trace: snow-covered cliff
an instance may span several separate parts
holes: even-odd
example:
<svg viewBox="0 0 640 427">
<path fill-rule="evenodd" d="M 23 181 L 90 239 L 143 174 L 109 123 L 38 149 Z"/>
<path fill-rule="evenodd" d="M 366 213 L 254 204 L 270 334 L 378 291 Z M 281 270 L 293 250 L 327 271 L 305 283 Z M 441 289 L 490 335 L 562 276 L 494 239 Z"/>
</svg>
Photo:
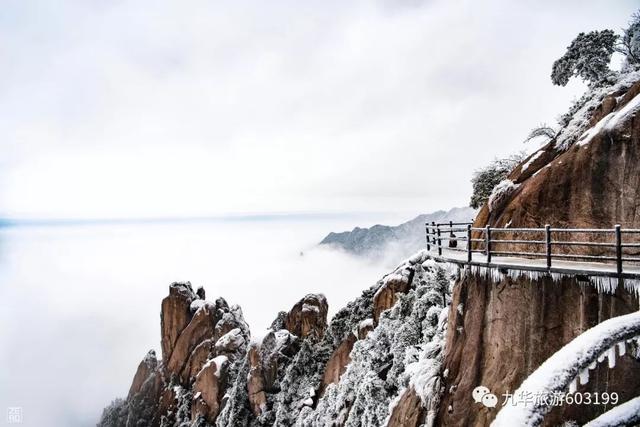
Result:
<svg viewBox="0 0 640 427">
<path fill-rule="evenodd" d="M 127 398 L 114 401 L 104 412 L 99 426 L 288 426 L 317 426 L 321 425 L 354 426 L 406 425 L 397 421 L 407 395 L 413 396 L 413 415 L 417 422 L 434 419 L 441 390 L 441 363 L 451 285 L 456 271 L 434 262 L 422 251 L 405 262 L 341 310 L 327 323 L 327 300 L 321 295 L 307 295 L 289 311 L 278 314 L 270 330 L 263 336 L 252 336 L 238 306 L 230 306 L 221 298 L 209 303 L 204 297 L 204 290 L 194 291 L 189 283 L 174 283 L 162 304 L 162 359 L 158 361 L 153 350 L 140 363 Z"/>
<path fill-rule="evenodd" d="M 557 351 L 585 331 L 606 320 L 639 310 L 638 295 L 616 280 L 606 289 L 586 285 L 588 278 L 565 277 L 555 281 L 550 275 L 536 278 L 514 277 L 496 271 L 491 275 L 464 274 L 454 288 L 452 306 L 462 305 L 467 308 L 462 315 L 450 315 L 444 366 L 449 372 L 437 422 L 442 425 L 489 425 L 495 417 L 498 410 L 477 405 L 472 398 L 473 389 L 482 384 L 498 396 L 516 390 L 531 373 Z M 491 226 L 516 228 L 539 227 L 550 224 L 555 227 L 578 228 L 603 228 L 621 224 L 623 228 L 640 228 L 640 72 L 628 70 L 589 90 L 565 116 L 555 137 L 527 159 L 508 176 L 509 181 L 495 190 L 490 203 L 479 211 L 473 227 Z M 614 370 L 600 365 L 591 374 L 592 380 L 577 387 L 580 392 L 600 393 L 616 391 L 624 403 L 640 394 L 640 361 L 628 355 L 621 358 Z M 606 411 L 606 405 L 566 405 L 555 407 L 543 420 L 544 425 L 556 425 L 569 420 L 584 424 Z M 538 247 L 504 243 L 498 251 L 539 251 Z M 556 245 L 553 253 L 571 254 L 575 247 Z M 590 248 L 593 255 L 603 255 L 605 246 Z M 518 240 L 521 236 L 515 231 L 507 239 Z M 599 236 L 587 236 L 597 242 Z M 638 255 L 633 248 L 627 254 Z"/>
</svg>

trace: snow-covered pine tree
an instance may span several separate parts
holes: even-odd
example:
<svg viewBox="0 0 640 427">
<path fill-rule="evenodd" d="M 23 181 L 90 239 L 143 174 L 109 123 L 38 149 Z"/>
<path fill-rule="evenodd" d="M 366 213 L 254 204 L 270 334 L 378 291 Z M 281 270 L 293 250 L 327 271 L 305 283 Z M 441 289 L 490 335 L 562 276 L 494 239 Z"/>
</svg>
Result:
<svg viewBox="0 0 640 427">
<path fill-rule="evenodd" d="M 618 37 L 613 31 L 608 29 L 600 31 L 592 31 L 588 33 L 580 33 L 571 43 L 568 47 L 566 52 L 562 57 L 555 61 L 552 68 L 551 79 L 554 84 L 561 86 L 565 86 L 572 76 L 576 76 L 581 78 L 591 85 L 594 85 L 600 82 L 612 72 L 609 67 L 610 60 L 615 48 Z"/>
<path fill-rule="evenodd" d="M 525 157 L 525 153 L 518 153 L 502 159 L 495 159 L 488 165 L 475 171 L 472 179 L 473 191 L 470 202 L 470 207 L 477 209 L 483 205 L 488 199 L 496 185 L 507 178 L 509 174 Z"/>
<path fill-rule="evenodd" d="M 632 16 L 628 27 L 624 31 L 619 43 L 616 47 L 616 50 L 626 56 L 626 61 L 625 66 L 640 66 L 640 11 L 636 11 Z"/>
</svg>

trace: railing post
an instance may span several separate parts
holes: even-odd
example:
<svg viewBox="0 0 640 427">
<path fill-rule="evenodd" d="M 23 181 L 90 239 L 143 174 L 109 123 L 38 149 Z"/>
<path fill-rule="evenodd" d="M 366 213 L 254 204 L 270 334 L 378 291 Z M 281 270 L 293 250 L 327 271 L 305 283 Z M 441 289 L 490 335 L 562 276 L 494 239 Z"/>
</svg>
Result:
<svg viewBox="0 0 640 427">
<path fill-rule="evenodd" d="M 438 224 L 437 229 L 437 237 L 438 255 L 440 256 L 442 255 L 442 251 L 441 232 L 440 227 Z"/>
<path fill-rule="evenodd" d="M 548 269 L 550 269 L 552 265 L 551 238 L 551 228 L 549 224 L 545 224 L 545 231 L 546 253 L 546 264 Z"/>
<path fill-rule="evenodd" d="M 426 233 L 426 238 L 427 244 L 426 242 L 427 247 L 427 251 L 429 251 L 431 250 L 430 243 L 430 232 L 429 225 L 427 222 L 425 227 Z"/>
<path fill-rule="evenodd" d="M 486 262 L 489 263 L 491 262 L 491 228 L 488 224 L 485 228 L 485 244 L 486 258 L 487 258 Z"/>
<path fill-rule="evenodd" d="M 621 275 L 623 270 L 622 255 L 622 244 L 621 225 L 615 225 L 615 239 L 616 259 L 617 273 Z"/>
<path fill-rule="evenodd" d="M 435 221 L 432 221 L 431 233 L 432 235 L 431 241 L 434 246 L 437 246 L 436 237 L 435 239 L 436 231 L 436 225 Z"/>
<path fill-rule="evenodd" d="M 469 223 L 467 226 L 467 262 L 471 263 L 472 259 L 472 255 L 471 238 L 472 234 L 471 231 L 471 226 Z"/>
</svg>

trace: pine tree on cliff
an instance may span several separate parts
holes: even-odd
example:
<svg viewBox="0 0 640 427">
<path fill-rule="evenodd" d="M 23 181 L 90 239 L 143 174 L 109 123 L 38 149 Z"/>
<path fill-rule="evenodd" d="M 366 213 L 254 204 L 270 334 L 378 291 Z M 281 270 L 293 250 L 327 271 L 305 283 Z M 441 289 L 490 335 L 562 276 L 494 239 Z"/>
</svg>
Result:
<svg viewBox="0 0 640 427">
<path fill-rule="evenodd" d="M 640 66 L 640 11 L 638 11 L 633 14 L 628 28 L 624 30 L 620 42 L 616 48 L 617 51 L 626 56 L 626 62 L 625 66 Z"/>
<path fill-rule="evenodd" d="M 482 206 L 488 199 L 496 185 L 505 179 L 509 174 L 525 157 L 524 153 L 519 153 L 503 159 L 495 159 L 488 165 L 474 172 L 472 179 L 473 192 L 471 198 L 469 206 L 476 209 Z"/>
<path fill-rule="evenodd" d="M 588 33 L 580 33 L 571 43 L 568 47 L 566 52 L 562 57 L 555 61 L 552 68 L 551 79 L 554 84 L 561 86 L 566 86 L 571 77 L 577 76 L 583 79 L 591 85 L 596 85 L 612 73 L 609 67 L 612 54 L 616 49 L 616 43 L 618 36 L 610 29 L 599 31 L 592 31 Z"/>
</svg>

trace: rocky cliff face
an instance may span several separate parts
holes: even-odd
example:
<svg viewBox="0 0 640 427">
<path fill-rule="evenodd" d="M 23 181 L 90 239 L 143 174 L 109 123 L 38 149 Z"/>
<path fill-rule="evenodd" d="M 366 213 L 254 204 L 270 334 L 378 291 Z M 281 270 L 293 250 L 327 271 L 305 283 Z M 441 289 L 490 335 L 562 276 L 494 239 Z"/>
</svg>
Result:
<svg viewBox="0 0 640 427">
<path fill-rule="evenodd" d="M 450 300 L 451 273 L 421 253 L 407 261 L 327 321 L 328 304 L 323 295 L 306 295 L 287 312 L 280 313 L 264 337 L 252 337 L 238 306 L 229 306 L 221 297 L 212 303 L 204 299 L 204 290 L 194 291 L 189 283 L 173 283 L 161 305 L 161 330 L 162 357 L 159 361 L 151 350 L 137 368 L 127 399 L 115 401 L 105 410 L 99 426 L 293 426 L 354 426 L 407 425 L 405 411 L 409 410 L 411 419 L 417 423 L 434 414 L 424 402 L 436 402 L 441 392 L 440 367 L 447 312 L 444 308 Z"/>
<path fill-rule="evenodd" d="M 471 390 L 482 384 L 498 395 L 515 390 L 526 377 L 551 355 L 582 332 L 606 319 L 638 310 L 637 294 L 621 284 L 613 283 L 614 292 L 600 292 L 594 287 L 570 278 L 554 281 L 549 276 L 536 279 L 504 277 L 500 280 L 466 273 L 456 285 L 451 306 L 463 308 L 449 317 L 445 364 L 448 373 L 446 390 L 439 411 L 438 422 L 443 425 L 488 425 L 498 412 L 473 402 Z M 515 169 L 509 178 L 510 182 L 479 213 L 473 226 L 522 227 L 540 227 L 546 224 L 562 227 L 601 228 L 620 224 L 625 228 L 640 228 L 640 81 L 638 73 L 631 73 L 614 86 L 595 90 L 588 95 L 558 136 Z M 618 392 L 622 402 L 636 396 L 640 389 L 640 362 L 627 353 L 613 370 L 601 366 L 592 374 L 589 383 L 579 387 L 579 391 L 602 392 Z M 548 425 L 556 425 L 568 419 L 583 424 L 604 411 L 607 405 L 566 405 L 551 412 L 544 421 Z M 499 250 L 540 250 L 504 244 Z M 557 247 L 554 251 L 573 252 L 571 247 Z M 518 232 L 507 237 L 517 239 Z M 603 253 L 603 248 L 592 253 Z"/>
</svg>

